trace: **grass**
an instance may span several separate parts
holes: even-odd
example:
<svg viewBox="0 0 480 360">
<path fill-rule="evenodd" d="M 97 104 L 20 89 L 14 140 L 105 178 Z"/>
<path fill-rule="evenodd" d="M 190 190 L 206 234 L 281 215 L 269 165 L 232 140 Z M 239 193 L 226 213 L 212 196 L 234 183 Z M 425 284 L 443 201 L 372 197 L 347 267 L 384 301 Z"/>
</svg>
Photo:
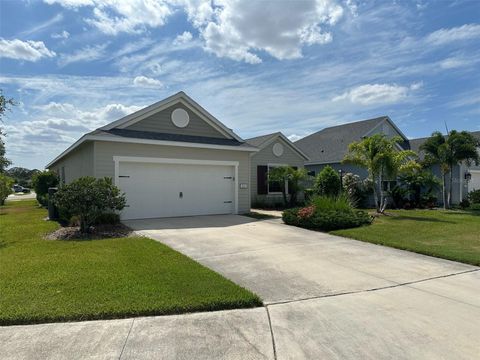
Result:
<svg viewBox="0 0 480 360">
<path fill-rule="evenodd" d="M 338 235 L 364 241 L 419 253 L 480 266 L 480 212 L 425 210 L 399 210 L 397 211 L 388 211 L 394 216 L 382 216 L 375 219 L 372 225 L 358 228 L 333 231 L 332 234 Z"/>
<path fill-rule="evenodd" d="M 262 304 L 256 295 L 172 249 L 148 238 L 137 237 L 73 241 L 59 241 L 42 239 L 45 234 L 59 228 L 57 223 L 43 220 L 47 211 L 38 207 L 35 201 L 22 200 L 8 203 L 0 209 L 0 325 L 5 325 L 80 320 L 118 318 L 147 315 L 175 314 L 188 312 L 253 307 Z"/>
</svg>

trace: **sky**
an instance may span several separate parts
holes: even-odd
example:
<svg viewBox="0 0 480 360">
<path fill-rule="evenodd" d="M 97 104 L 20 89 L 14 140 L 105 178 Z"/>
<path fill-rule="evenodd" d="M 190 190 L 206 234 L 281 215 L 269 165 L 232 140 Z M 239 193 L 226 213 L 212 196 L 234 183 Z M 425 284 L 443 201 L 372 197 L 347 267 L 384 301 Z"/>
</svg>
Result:
<svg viewBox="0 0 480 360">
<path fill-rule="evenodd" d="M 384 115 L 388 115 L 409 138 L 429 136 L 436 129 L 480 130 L 480 0 L 399 0 L 395 1 L 319 0 L 292 1 L 218 0 L 0 0 L 0 88 L 5 96 L 14 98 L 18 103 L 0 124 L 6 131 L 7 155 L 16 167 L 41 168 L 85 133 L 106 124 L 182 90 L 243 138 L 279 131 L 294 140 L 330 126 Z"/>
</svg>

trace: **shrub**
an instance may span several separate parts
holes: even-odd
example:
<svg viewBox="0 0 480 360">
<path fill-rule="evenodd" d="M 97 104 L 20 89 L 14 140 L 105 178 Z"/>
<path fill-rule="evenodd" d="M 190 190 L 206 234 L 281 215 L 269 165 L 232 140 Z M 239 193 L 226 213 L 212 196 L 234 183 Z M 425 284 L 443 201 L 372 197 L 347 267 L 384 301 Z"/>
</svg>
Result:
<svg viewBox="0 0 480 360">
<path fill-rule="evenodd" d="M 296 208 L 285 210 L 282 215 L 283 221 L 287 224 L 301 227 L 311 229 L 327 231 L 357 227 L 371 223 L 371 217 L 364 211 L 354 209 L 347 196 L 343 195 L 335 198 L 324 196 L 318 196 L 312 199 L 311 205 L 303 208 Z"/>
<path fill-rule="evenodd" d="M 35 191 L 37 200 L 39 204 L 45 207 L 48 206 L 48 188 L 57 186 L 59 182 L 57 174 L 51 171 L 42 171 L 44 172 L 39 172 L 32 176 L 32 185 Z"/>
<path fill-rule="evenodd" d="M 469 203 L 476 204 L 480 204 L 480 189 L 475 190 L 471 191 L 470 191 L 467 198 L 471 202 Z"/>
<path fill-rule="evenodd" d="M 54 201 L 60 211 L 71 216 L 78 216 L 80 224 L 80 232 L 88 232 L 91 226 L 95 225 L 98 220 L 106 213 L 111 213 L 122 210 L 125 206 L 125 196 L 120 191 L 112 182 L 110 178 L 97 179 L 93 177 L 82 177 L 67 185 L 61 187 L 55 195 Z"/>
<path fill-rule="evenodd" d="M 0 205 L 4 205 L 5 201 L 8 196 L 8 195 L 12 193 L 12 187 L 14 183 L 14 179 L 5 175 L 1 174 L 0 175 Z"/>
<path fill-rule="evenodd" d="M 341 182 L 339 174 L 334 170 L 331 166 L 327 165 L 322 170 L 316 177 L 314 186 L 317 194 L 327 196 L 336 196 L 340 193 L 341 189 Z"/>
<path fill-rule="evenodd" d="M 468 209 L 474 211 L 480 211 L 480 203 L 474 203 L 473 205 L 472 203 Z"/>
<path fill-rule="evenodd" d="M 407 198 L 410 192 L 409 190 L 401 186 L 397 185 L 396 185 L 387 193 L 391 196 L 393 204 L 393 207 L 397 209 L 405 207 L 405 204 L 409 203 L 409 201 Z"/>
<path fill-rule="evenodd" d="M 348 211 L 353 209 L 353 205 L 351 201 L 347 195 L 343 194 L 336 197 L 322 196 L 316 196 L 311 200 L 311 204 L 315 205 L 315 206 L 318 211 L 333 210 Z"/>
<path fill-rule="evenodd" d="M 285 210 L 282 217 L 284 222 L 287 224 L 315 230 L 329 231 L 357 227 L 371 223 L 371 217 L 364 211 L 352 209 L 351 211 L 332 210 L 316 211 L 312 216 L 304 218 L 299 216 L 299 212 L 302 209 L 296 208 Z"/>
<path fill-rule="evenodd" d="M 469 200 L 467 199 L 463 199 L 459 204 L 459 205 L 461 209 L 465 209 L 469 208 L 471 204 Z"/>
</svg>

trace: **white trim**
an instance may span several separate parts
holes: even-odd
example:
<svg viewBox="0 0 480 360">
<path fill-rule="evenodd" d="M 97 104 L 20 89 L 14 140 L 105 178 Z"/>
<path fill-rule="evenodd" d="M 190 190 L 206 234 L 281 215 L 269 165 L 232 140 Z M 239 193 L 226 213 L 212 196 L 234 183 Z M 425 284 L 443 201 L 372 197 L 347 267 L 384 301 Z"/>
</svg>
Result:
<svg viewBox="0 0 480 360">
<path fill-rule="evenodd" d="M 206 144 L 186 142 L 156 140 L 132 138 L 126 138 L 113 136 L 91 135 L 87 134 L 83 136 L 68 148 L 44 167 L 49 168 L 50 167 L 63 157 L 86 141 L 103 141 L 131 143 L 170 146 L 200 148 L 224 150 L 239 151 L 256 152 L 260 149 L 249 146 L 232 146 L 224 145 Z"/>
<path fill-rule="evenodd" d="M 144 119 L 149 116 L 161 111 L 176 103 L 181 103 L 194 112 L 210 125 L 225 136 L 228 137 L 233 138 L 239 141 L 243 141 L 243 139 L 241 138 L 223 124 L 186 94 L 182 91 L 169 97 L 131 114 L 111 123 L 99 128 L 101 130 L 110 130 L 114 128 L 118 128 L 122 129 Z"/>
<path fill-rule="evenodd" d="M 230 166 L 234 167 L 234 200 L 235 204 L 234 209 L 234 214 L 238 214 L 238 201 L 239 196 L 238 191 L 238 173 L 239 161 L 228 161 L 206 160 L 191 159 L 177 158 L 162 158 L 146 157 L 124 156 L 113 156 L 113 160 L 115 164 L 114 182 L 117 187 L 119 183 L 119 163 L 122 162 L 151 163 L 163 164 L 194 165 L 205 165 L 226 166 Z"/>
</svg>

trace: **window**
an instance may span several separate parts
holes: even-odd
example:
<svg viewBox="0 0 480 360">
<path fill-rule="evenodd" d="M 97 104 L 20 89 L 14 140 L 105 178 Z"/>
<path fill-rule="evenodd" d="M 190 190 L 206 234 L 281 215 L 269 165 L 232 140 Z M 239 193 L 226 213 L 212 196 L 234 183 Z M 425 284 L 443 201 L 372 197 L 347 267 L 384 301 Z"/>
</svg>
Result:
<svg viewBox="0 0 480 360">
<path fill-rule="evenodd" d="M 288 182 L 283 183 L 279 181 L 272 181 L 268 178 L 268 185 L 267 183 L 268 189 L 268 194 L 277 194 L 282 193 L 282 192 L 284 188 L 287 194 L 288 192 Z M 284 165 L 268 165 L 268 173 L 271 171 L 269 170 Z"/>
<path fill-rule="evenodd" d="M 382 190 L 385 191 L 390 191 L 396 186 L 397 182 L 398 181 L 382 181 Z"/>
</svg>

